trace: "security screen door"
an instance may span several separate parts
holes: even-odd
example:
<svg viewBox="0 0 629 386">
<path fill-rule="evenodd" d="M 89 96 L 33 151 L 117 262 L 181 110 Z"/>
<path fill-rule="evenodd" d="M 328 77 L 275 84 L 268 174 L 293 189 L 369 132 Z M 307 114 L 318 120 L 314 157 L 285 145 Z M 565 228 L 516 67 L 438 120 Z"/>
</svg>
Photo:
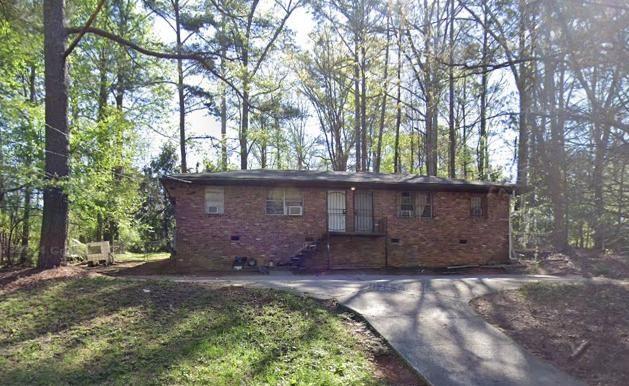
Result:
<svg viewBox="0 0 629 386">
<path fill-rule="evenodd" d="M 346 198 L 345 191 L 328 191 L 328 230 L 332 232 L 346 232 Z"/>
<path fill-rule="evenodd" d="M 355 232 L 373 232 L 373 192 L 367 191 L 355 191 L 354 199 L 355 217 Z"/>
</svg>

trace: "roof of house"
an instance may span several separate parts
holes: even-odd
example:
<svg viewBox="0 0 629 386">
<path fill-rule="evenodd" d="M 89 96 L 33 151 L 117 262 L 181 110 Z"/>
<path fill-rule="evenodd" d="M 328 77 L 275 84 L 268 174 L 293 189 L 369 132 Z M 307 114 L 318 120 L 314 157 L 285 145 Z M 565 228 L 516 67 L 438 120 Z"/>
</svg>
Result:
<svg viewBox="0 0 629 386">
<path fill-rule="evenodd" d="M 360 187 L 367 188 L 387 188 L 421 190 L 471 191 L 480 192 L 498 189 L 503 189 L 508 192 L 518 191 L 517 185 L 511 184 L 501 184 L 489 182 L 471 181 L 438 177 L 407 174 L 392 174 L 365 172 L 324 171 L 304 170 L 280 170 L 258 169 L 256 170 L 245 170 L 167 175 L 162 178 L 163 182 L 169 181 L 183 183 L 229 185 L 269 185 L 318 186 L 334 188 Z"/>
</svg>

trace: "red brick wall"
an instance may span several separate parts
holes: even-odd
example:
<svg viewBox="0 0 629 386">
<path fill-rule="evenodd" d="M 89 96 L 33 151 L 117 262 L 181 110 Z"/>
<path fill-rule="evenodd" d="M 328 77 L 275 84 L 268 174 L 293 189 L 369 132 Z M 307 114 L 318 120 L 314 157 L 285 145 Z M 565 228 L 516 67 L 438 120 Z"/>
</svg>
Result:
<svg viewBox="0 0 629 386">
<path fill-rule="evenodd" d="M 381 236 L 367 236 L 332 235 L 329 240 L 330 245 L 329 260 L 329 268 L 334 269 L 373 268 L 383 268 L 385 265 L 385 244 L 386 238 Z M 312 269 L 328 269 L 328 256 L 324 246 L 317 254 L 309 259 L 305 263 L 307 268 Z"/>
<path fill-rule="evenodd" d="M 275 216 L 265 214 L 267 189 L 260 187 L 225 186 L 225 206 L 223 215 L 205 214 L 204 187 L 196 185 L 177 184 L 167 186 L 171 196 L 175 198 L 176 242 L 177 258 L 180 262 L 197 264 L 212 269 L 230 269 L 235 256 L 244 256 L 257 259 L 259 264 L 272 260 L 285 259 L 302 247 L 306 237 L 320 238 L 325 231 L 326 224 L 325 203 L 325 195 L 318 189 L 304 189 L 304 207 L 303 216 Z M 238 236 L 240 240 L 232 241 L 232 236 Z"/>
<path fill-rule="evenodd" d="M 395 192 L 385 191 L 377 191 L 374 198 L 377 213 L 386 214 L 388 225 L 388 264 L 396 267 L 423 266 L 430 267 L 450 265 L 481 264 L 504 262 L 508 261 L 508 249 L 509 245 L 508 234 L 509 195 L 500 194 L 487 194 L 487 217 L 473 219 L 470 215 L 470 197 L 474 194 L 455 192 L 438 192 L 433 195 L 433 218 L 401 218 L 396 215 L 397 197 Z M 396 244 L 391 239 L 399 239 Z"/>
<path fill-rule="evenodd" d="M 374 215 L 376 219 L 387 217 L 388 237 L 360 236 L 331 236 L 329 261 L 331 268 L 375 268 L 384 266 L 386 250 L 390 267 L 437 266 L 502 262 L 508 260 L 508 195 L 488 194 L 488 217 L 474 219 L 470 217 L 470 193 L 438 192 L 434 194 L 434 217 L 430 219 L 397 217 L 397 191 L 374 190 Z M 275 216 L 264 213 L 268 187 L 225 186 L 225 210 L 223 215 L 210 215 L 205 213 L 204 186 L 179 183 L 168 183 L 167 187 L 176 204 L 176 240 L 177 258 L 180 263 L 192 264 L 211 269 L 230 269 L 235 256 L 244 256 L 257 259 L 259 264 L 287 259 L 302 247 L 306 238 L 321 238 L 326 232 L 326 188 L 304 188 L 304 216 Z M 307 265 L 326 269 L 329 258 L 323 246 Z M 352 191 L 347 190 L 348 228 L 352 222 Z M 232 241 L 232 236 L 238 236 L 240 240 Z M 396 244 L 390 239 L 399 239 Z"/>
</svg>

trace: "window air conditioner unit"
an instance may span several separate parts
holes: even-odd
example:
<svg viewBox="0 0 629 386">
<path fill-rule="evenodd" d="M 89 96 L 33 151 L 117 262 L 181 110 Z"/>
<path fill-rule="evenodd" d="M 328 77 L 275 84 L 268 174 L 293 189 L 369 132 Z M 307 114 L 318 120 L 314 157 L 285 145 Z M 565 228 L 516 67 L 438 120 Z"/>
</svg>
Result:
<svg viewBox="0 0 629 386">
<path fill-rule="evenodd" d="M 288 206 L 287 211 L 288 211 L 288 215 L 293 216 L 301 216 L 303 212 L 303 208 L 300 206 Z"/>
<path fill-rule="evenodd" d="M 219 208 L 215 206 L 209 206 L 208 209 L 208 214 L 219 214 Z"/>
<path fill-rule="evenodd" d="M 413 217 L 413 211 L 411 210 L 401 210 L 400 213 L 400 217 Z"/>
</svg>

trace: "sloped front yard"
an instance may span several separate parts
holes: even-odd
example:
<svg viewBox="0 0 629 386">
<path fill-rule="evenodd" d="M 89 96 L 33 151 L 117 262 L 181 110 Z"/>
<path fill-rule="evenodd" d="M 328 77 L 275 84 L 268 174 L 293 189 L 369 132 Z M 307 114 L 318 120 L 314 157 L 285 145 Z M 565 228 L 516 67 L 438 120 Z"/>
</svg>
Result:
<svg viewBox="0 0 629 386">
<path fill-rule="evenodd" d="M 629 309 L 629 282 L 624 284 L 594 284 L 562 285 L 544 283 L 530 284 L 523 287 L 518 290 L 495 293 L 472 300 L 471 305 L 489 322 L 497 326 L 531 352 L 591 385 L 629 385 Z"/>
<path fill-rule="evenodd" d="M 45 280 L 17 280 L 0 288 L 0 384 L 205 384 L 222 385 L 247 384 L 420 384 L 419 378 L 361 324 L 341 313 L 333 306 L 279 291 L 236 288 L 210 288 L 192 284 L 127 281 L 99 276 L 69 273 L 58 275 L 47 274 Z"/>
</svg>

